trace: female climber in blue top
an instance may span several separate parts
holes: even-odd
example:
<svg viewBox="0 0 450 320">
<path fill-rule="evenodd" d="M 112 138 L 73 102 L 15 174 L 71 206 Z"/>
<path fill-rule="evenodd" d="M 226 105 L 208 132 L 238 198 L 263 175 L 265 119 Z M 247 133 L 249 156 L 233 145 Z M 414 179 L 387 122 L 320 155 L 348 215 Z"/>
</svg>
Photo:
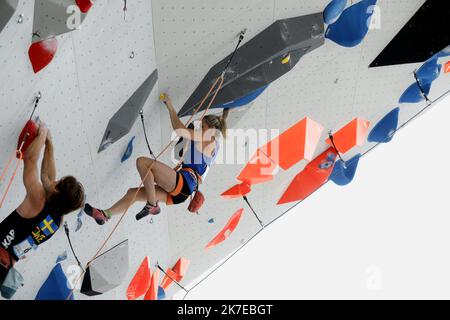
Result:
<svg viewBox="0 0 450 320">
<path fill-rule="evenodd" d="M 129 189 L 125 196 L 110 208 L 105 210 L 97 209 L 86 203 L 84 211 L 95 220 L 101 226 L 114 215 L 123 213 L 136 201 L 146 202 L 145 206 L 136 216 L 137 221 L 148 215 L 156 215 L 160 213 L 159 201 L 170 205 L 184 203 L 196 189 L 209 168 L 213 163 L 218 153 L 220 136 L 225 136 L 226 130 L 226 111 L 222 117 L 214 115 L 208 115 L 203 118 L 200 130 L 191 129 L 186 127 L 179 118 L 169 96 L 164 95 L 163 101 L 168 109 L 172 126 L 177 135 L 188 141 L 188 145 L 182 163 L 174 169 L 161 162 L 144 157 L 139 157 L 136 162 L 137 169 L 143 181 L 144 186 L 142 189 L 134 188 Z"/>
</svg>

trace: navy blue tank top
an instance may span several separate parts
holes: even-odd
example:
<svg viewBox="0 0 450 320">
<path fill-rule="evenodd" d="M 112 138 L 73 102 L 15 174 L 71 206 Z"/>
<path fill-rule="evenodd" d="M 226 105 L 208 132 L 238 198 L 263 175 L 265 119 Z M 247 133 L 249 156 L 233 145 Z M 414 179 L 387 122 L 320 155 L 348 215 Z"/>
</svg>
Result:
<svg viewBox="0 0 450 320">
<path fill-rule="evenodd" d="M 51 238 L 59 228 L 62 220 L 61 217 L 50 209 L 48 204 L 46 203 L 43 209 L 36 217 L 29 219 L 24 218 L 16 211 L 13 212 L 0 223 L 0 245 L 11 254 L 13 258 L 17 261 L 25 258 L 30 251 L 37 249 L 37 247 Z"/>
</svg>

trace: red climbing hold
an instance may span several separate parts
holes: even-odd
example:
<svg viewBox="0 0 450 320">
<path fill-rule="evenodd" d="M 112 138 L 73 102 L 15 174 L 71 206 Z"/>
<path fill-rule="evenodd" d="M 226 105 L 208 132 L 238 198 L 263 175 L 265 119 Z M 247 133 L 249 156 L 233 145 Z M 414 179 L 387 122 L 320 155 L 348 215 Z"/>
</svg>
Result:
<svg viewBox="0 0 450 320">
<path fill-rule="evenodd" d="M 237 179 L 250 185 L 258 184 L 267 182 L 273 180 L 273 172 L 277 167 L 275 163 L 262 152 L 258 149 L 257 151 L 237 178 Z"/>
<path fill-rule="evenodd" d="M 26 124 L 21 133 L 19 137 L 17 148 L 18 152 L 19 150 L 24 155 L 29 146 L 37 136 L 38 134 L 38 126 L 34 121 L 30 120 L 26 123 Z M 16 157 L 19 158 L 19 152 Z"/>
<path fill-rule="evenodd" d="M 235 213 L 233 215 L 223 229 L 218 233 L 214 239 L 209 242 L 205 249 L 210 249 L 226 240 L 234 231 L 239 223 L 243 213 L 244 209 L 242 208 Z"/>
<path fill-rule="evenodd" d="M 58 44 L 57 40 L 54 38 L 48 38 L 50 39 L 40 41 L 32 44 L 29 49 L 29 56 L 34 72 L 37 73 L 47 66 L 53 59 L 55 55 L 57 50 Z"/>
<path fill-rule="evenodd" d="M 127 291 L 127 296 L 128 300 L 134 300 L 146 294 L 151 284 L 151 280 L 150 261 L 148 256 L 142 262 L 138 270 L 129 285 Z"/>
<path fill-rule="evenodd" d="M 334 148 L 330 148 L 320 155 L 306 166 L 305 169 L 298 174 L 291 183 L 277 204 L 279 205 L 298 201 L 302 201 L 323 185 L 329 178 L 333 170 L 337 155 Z"/>
<path fill-rule="evenodd" d="M 76 3 L 82 13 L 87 13 L 89 11 L 93 4 L 90 0 L 75 0 Z"/>
<path fill-rule="evenodd" d="M 244 183 L 239 184 L 234 186 L 221 194 L 221 196 L 225 198 L 226 199 L 231 199 L 240 198 L 245 196 L 251 192 L 251 188 L 250 185 L 244 182 Z"/>
<path fill-rule="evenodd" d="M 159 273 L 159 269 L 156 269 L 153 273 L 151 279 L 151 283 L 149 288 L 144 298 L 144 300 L 158 300 L 158 293 Z"/>
<path fill-rule="evenodd" d="M 312 161 L 315 151 L 323 131 L 323 127 L 319 124 L 311 119 L 306 117 L 288 129 L 264 146 L 260 148 L 261 151 L 281 167 L 282 169 L 287 170 L 302 160 Z"/>
<path fill-rule="evenodd" d="M 351 150 L 354 146 L 362 146 L 366 140 L 368 130 L 370 126 L 370 122 L 366 120 L 360 118 L 356 118 L 342 128 L 336 133 L 333 136 L 334 143 L 337 149 L 340 153 L 344 154 Z M 332 146 L 332 143 L 330 139 L 326 139 L 326 143 Z"/>
</svg>

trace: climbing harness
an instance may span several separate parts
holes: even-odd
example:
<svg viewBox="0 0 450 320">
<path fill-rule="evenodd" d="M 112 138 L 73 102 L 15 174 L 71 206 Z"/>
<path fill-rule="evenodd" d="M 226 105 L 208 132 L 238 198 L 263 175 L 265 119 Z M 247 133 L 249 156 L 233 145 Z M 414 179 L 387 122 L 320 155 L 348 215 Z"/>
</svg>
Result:
<svg viewBox="0 0 450 320">
<path fill-rule="evenodd" d="M 220 76 L 215 80 L 210 89 L 194 112 L 184 125 L 187 126 L 191 123 L 195 116 L 201 109 L 212 93 L 212 96 L 206 108 L 202 114 L 200 119 L 202 120 L 211 107 L 224 83 L 225 74 L 233 59 L 240 45 L 244 38 L 245 30 L 240 33 L 239 41 L 226 67 Z M 98 257 L 122 222 L 129 210 L 131 206 L 135 201 L 140 191 L 144 186 L 143 182 L 146 180 L 155 162 L 152 163 L 147 170 L 146 174 L 140 183 L 129 204 L 124 212 L 120 217 L 115 225 L 109 234 L 95 254 L 87 264 L 85 269 L 87 270 L 93 261 Z M 169 142 L 155 158 L 155 161 L 159 159 L 178 139 L 174 138 Z M 68 300 L 72 297 L 77 285 L 86 272 L 84 270 L 77 278 L 74 286 L 66 300 Z"/>
</svg>

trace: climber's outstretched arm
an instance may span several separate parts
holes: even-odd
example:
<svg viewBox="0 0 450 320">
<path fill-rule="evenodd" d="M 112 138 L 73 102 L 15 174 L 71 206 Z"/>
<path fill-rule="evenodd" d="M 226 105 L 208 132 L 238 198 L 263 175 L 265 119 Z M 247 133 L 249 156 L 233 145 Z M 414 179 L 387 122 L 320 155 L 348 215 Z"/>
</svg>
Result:
<svg viewBox="0 0 450 320">
<path fill-rule="evenodd" d="M 44 155 L 41 167 L 41 180 L 45 190 L 49 191 L 53 184 L 56 179 L 56 167 L 54 155 L 54 150 L 51 133 L 48 131 L 46 140 L 45 144 L 45 148 Z"/>
</svg>

